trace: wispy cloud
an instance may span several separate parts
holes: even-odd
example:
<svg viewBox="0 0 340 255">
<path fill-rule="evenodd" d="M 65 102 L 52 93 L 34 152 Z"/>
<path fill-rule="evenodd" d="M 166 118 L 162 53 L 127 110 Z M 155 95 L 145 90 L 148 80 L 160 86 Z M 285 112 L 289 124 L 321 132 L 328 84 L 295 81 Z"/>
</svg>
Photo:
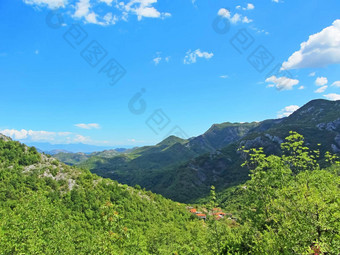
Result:
<svg viewBox="0 0 340 255">
<path fill-rule="evenodd" d="M 81 20 L 85 23 L 89 23 L 104 26 L 116 24 L 119 20 L 127 21 L 130 15 L 137 16 L 138 21 L 144 18 L 157 18 L 164 19 L 172 16 L 169 12 L 161 12 L 154 7 L 158 0 L 130 0 L 126 2 L 113 0 L 79 0 L 75 1 L 61 0 L 23 0 L 24 3 L 34 6 L 45 7 L 51 9 L 59 8 L 65 15 L 68 15 L 77 20 Z"/>
<path fill-rule="evenodd" d="M 23 129 L 19 130 L 13 129 L 3 129 L 5 130 L 0 130 L 0 134 L 1 133 L 12 138 L 12 139 L 19 140 L 23 142 L 45 142 L 53 144 L 60 144 L 81 143 L 95 145 L 100 145 L 107 144 L 107 141 L 96 141 L 91 139 L 90 137 L 77 134 L 70 132 L 63 132 L 41 131 L 29 130 Z"/>
<path fill-rule="evenodd" d="M 153 61 L 155 65 L 157 65 L 161 63 L 161 61 L 164 61 L 168 63 L 169 62 L 171 57 L 170 56 L 162 57 L 162 53 L 161 52 L 157 52 L 155 57 L 151 60 Z"/>
<path fill-rule="evenodd" d="M 87 130 L 94 129 L 99 129 L 100 127 L 100 125 L 96 123 L 91 123 L 87 124 L 81 123 L 79 124 L 75 124 L 76 127 L 83 129 L 89 129 Z"/>
<path fill-rule="evenodd" d="M 332 93 L 324 95 L 325 98 L 329 100 L 335 101 L 340 100 L 340 94 Z"/>
<path fill-rule="evenodd" d="M 335 87 L 340 87 L 340 81 L 337 81 L 333 82 L 334 83 L 330 86 Z"/>
<path fill-rule="evenodd" d="M 58 8 L 64 8 L 67 3 L 67 0 L 23 0 L 24 2 L 25 3 L 30 5 L 45 6 L 46 6 L 51 9 Z"/>
<path fill-rule="evenodd" d="M 248 10 L 252 10 L 256 7 L 251 3 L 249 3 L 245 6 L 247 7 L 241 7 L 240 5 L 236 6 L 236 9 L 244 10 L 244 11 Z"/>
<path fill-rule="evenodd" d="M 314 91 L 316 93 L 322 93 L 329 87 L 326 85 L 324 86 L 323 86 Z"/>
</svg>

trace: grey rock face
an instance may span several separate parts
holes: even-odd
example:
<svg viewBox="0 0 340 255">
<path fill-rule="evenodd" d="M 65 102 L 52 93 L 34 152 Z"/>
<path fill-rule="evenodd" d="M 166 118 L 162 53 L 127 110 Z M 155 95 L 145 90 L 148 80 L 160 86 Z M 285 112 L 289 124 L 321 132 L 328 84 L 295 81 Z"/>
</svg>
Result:
<svg viewBox="0 0 340 255">
<path fill-rule="evenodd" d="M 13 140 L 11 138 L 4 135 L 0 133 L 0 140 L 9 141 Z"/>
<path fill-rule="evenodd" d="M 334 131 L 338 129 L 339 127 L 340 129 L 340 118 L 337 119 L 331 122 L 325 123 L 319 123 L 317 126 L 318 129 L 321 130 Z"/>
</svg>

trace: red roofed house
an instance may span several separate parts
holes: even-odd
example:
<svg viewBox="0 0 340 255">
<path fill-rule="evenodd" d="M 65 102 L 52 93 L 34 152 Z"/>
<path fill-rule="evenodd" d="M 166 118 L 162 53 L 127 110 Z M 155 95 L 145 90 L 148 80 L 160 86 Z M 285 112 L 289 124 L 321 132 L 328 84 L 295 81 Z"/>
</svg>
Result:
<svg viewBox="0 0 340 255">
<path fill-rule="evenodd" d="M 196 216 L 200 218 L 205 220 L 206 218 L 206 214 L 196 214 Z"/>
</svg>

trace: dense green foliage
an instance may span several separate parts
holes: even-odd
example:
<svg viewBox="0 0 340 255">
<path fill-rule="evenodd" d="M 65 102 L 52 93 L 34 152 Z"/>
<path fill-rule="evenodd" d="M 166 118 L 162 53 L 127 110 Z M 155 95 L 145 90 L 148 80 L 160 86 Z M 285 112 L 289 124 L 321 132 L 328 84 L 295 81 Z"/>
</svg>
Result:
<svg viewBox="0 0 340 255">
<path fill-rule="evenodd" d="M 0 254 L 215 254 L 217 242 L 209 242 L 210 235 L 210 229 L 203 221 L 191 215 L 183 204 L 177 203 L 136 187 L 136 189 L 123 185 L 111 180 L 101 178 L 88 172 L 64 165 L 44 156 L 42 161 L 34 148 L 29 148 L 16 142 L 5 142 L 0 140 L 1 147 L 0 152 L 1 157 L 0 178 Z M 70 180 L 75 180 L 75 184 L 71 191 L 69 187 Z"/>
<path fill-rule="evenodd" d="M 321 170 L 316 160 L 319 151 L 310 151 L 304 144 L 303 136 L 292 131 L 291 134 L 281 146 L 284 154 L 280 157 L 272 155 L 266 156 L 261 149 L 243 150 L 249 157 L 245 163 L 251 170 L 251 179 L 234 191 L 234 198 L 224 203 L 235 203 L 226 207 L 239 213 L 241 226 L 230 236 L 224 249 L 224 253 L 229 254 L 312 254 L 337 254 L 340 250 L 340 193 L 339 162 L 337 156 L 333 157 L 335 165 L 327 170 Z"/>
<path fill-rule="evenodd" d="M 327 152 L 325 162 L 329 167 L 321 170 L 318 163 L 319 151 L 315 150 L 311 151 L 305 146 L 304 137 L 292 131 L 285 142 L 281 144 L 282 156 L 265 155 L 262 148 L 256 149 L 243 148 L 240 152 L 245 159 L 244 166 L 249 168 L 251 178 L 243 184 L 218 194 L 212 186 L 206 203 L 195 206 L 207 214 L 207 220 L 203 221 L 190 213 L 184 204 L 177 203 L 148 191 L 143 190 L 137 185 L 133 188 L 108 179 L 103 179 L 87 171 L 65 165 L 47 156 L 38 154 L 34 148 L 29 148 L 16 142 L 0 140 L 0 254 L 243 254 L 324 254 L 337 255 L 340 250 L 340 164 L 337 156 Z M 226 212 L 233 214 L 219 220 L 215 220 L 212 208 L 219 205 Z"/>
</svg>

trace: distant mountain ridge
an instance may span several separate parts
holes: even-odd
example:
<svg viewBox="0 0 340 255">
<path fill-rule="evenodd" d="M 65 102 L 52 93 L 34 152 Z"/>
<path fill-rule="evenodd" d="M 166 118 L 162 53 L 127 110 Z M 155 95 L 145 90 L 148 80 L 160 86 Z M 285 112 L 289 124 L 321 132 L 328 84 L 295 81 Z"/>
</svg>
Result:
<svg viewBox="0 0 340 255">
<path fill-rule="evenodd" d="M 89 153 L 97 152 L 101 151 L 114 149 L 114 147 L 112 146 L 102 146 L 90 145 L 81 143 L 75 144 L 52 144 L 48 143 L 30 142 L 26 142 L 27 145 L 36 147 L 40 151 L 49 154 L 51 153 L 56 154 L 57 151 L 63 152 L 78 153 L 78 152 Z M 119 148 L 117 149 L 121 151 L 125 149 L 128 149 L 132 146 L 126 146 L 126 148 Z"/>
<path fill-rule="evenodd" d="M 219 190 L 224 189 L 242 182 L 248 178 L 248 170 L 239 166 L 243 161 L 237 149 L 244 145 L 246 148 L 263 147 L 267 154 L 280 154 L 280 144 L 290 131 L 296 131 L 305 136 L 307 144 L 313 149 L 319 148 L 323 154 L 327 150 L 336 153 L 340 153 L 340 101 L 314 100 L 308 103 L 289 116 L 281 119 L 265 120 L 260 122 L 244 123 L 229 123 L 215 124 L 202 135 L 185 140 L 177 137 L 171 136 L 154 146 L 146 146 L 111 157 L 104 157 L 99 154 L 94 155 L 78 164 L 89 169 L 93 172 L 104 177 L 108 177 L 130 185 L 139 185 L 167 197 L 178 201 L 191 202 L 208 194 L 211 185 L 215 185 Z M 318 147 L 318 142 L 323 145 Z"/>
</svg>

